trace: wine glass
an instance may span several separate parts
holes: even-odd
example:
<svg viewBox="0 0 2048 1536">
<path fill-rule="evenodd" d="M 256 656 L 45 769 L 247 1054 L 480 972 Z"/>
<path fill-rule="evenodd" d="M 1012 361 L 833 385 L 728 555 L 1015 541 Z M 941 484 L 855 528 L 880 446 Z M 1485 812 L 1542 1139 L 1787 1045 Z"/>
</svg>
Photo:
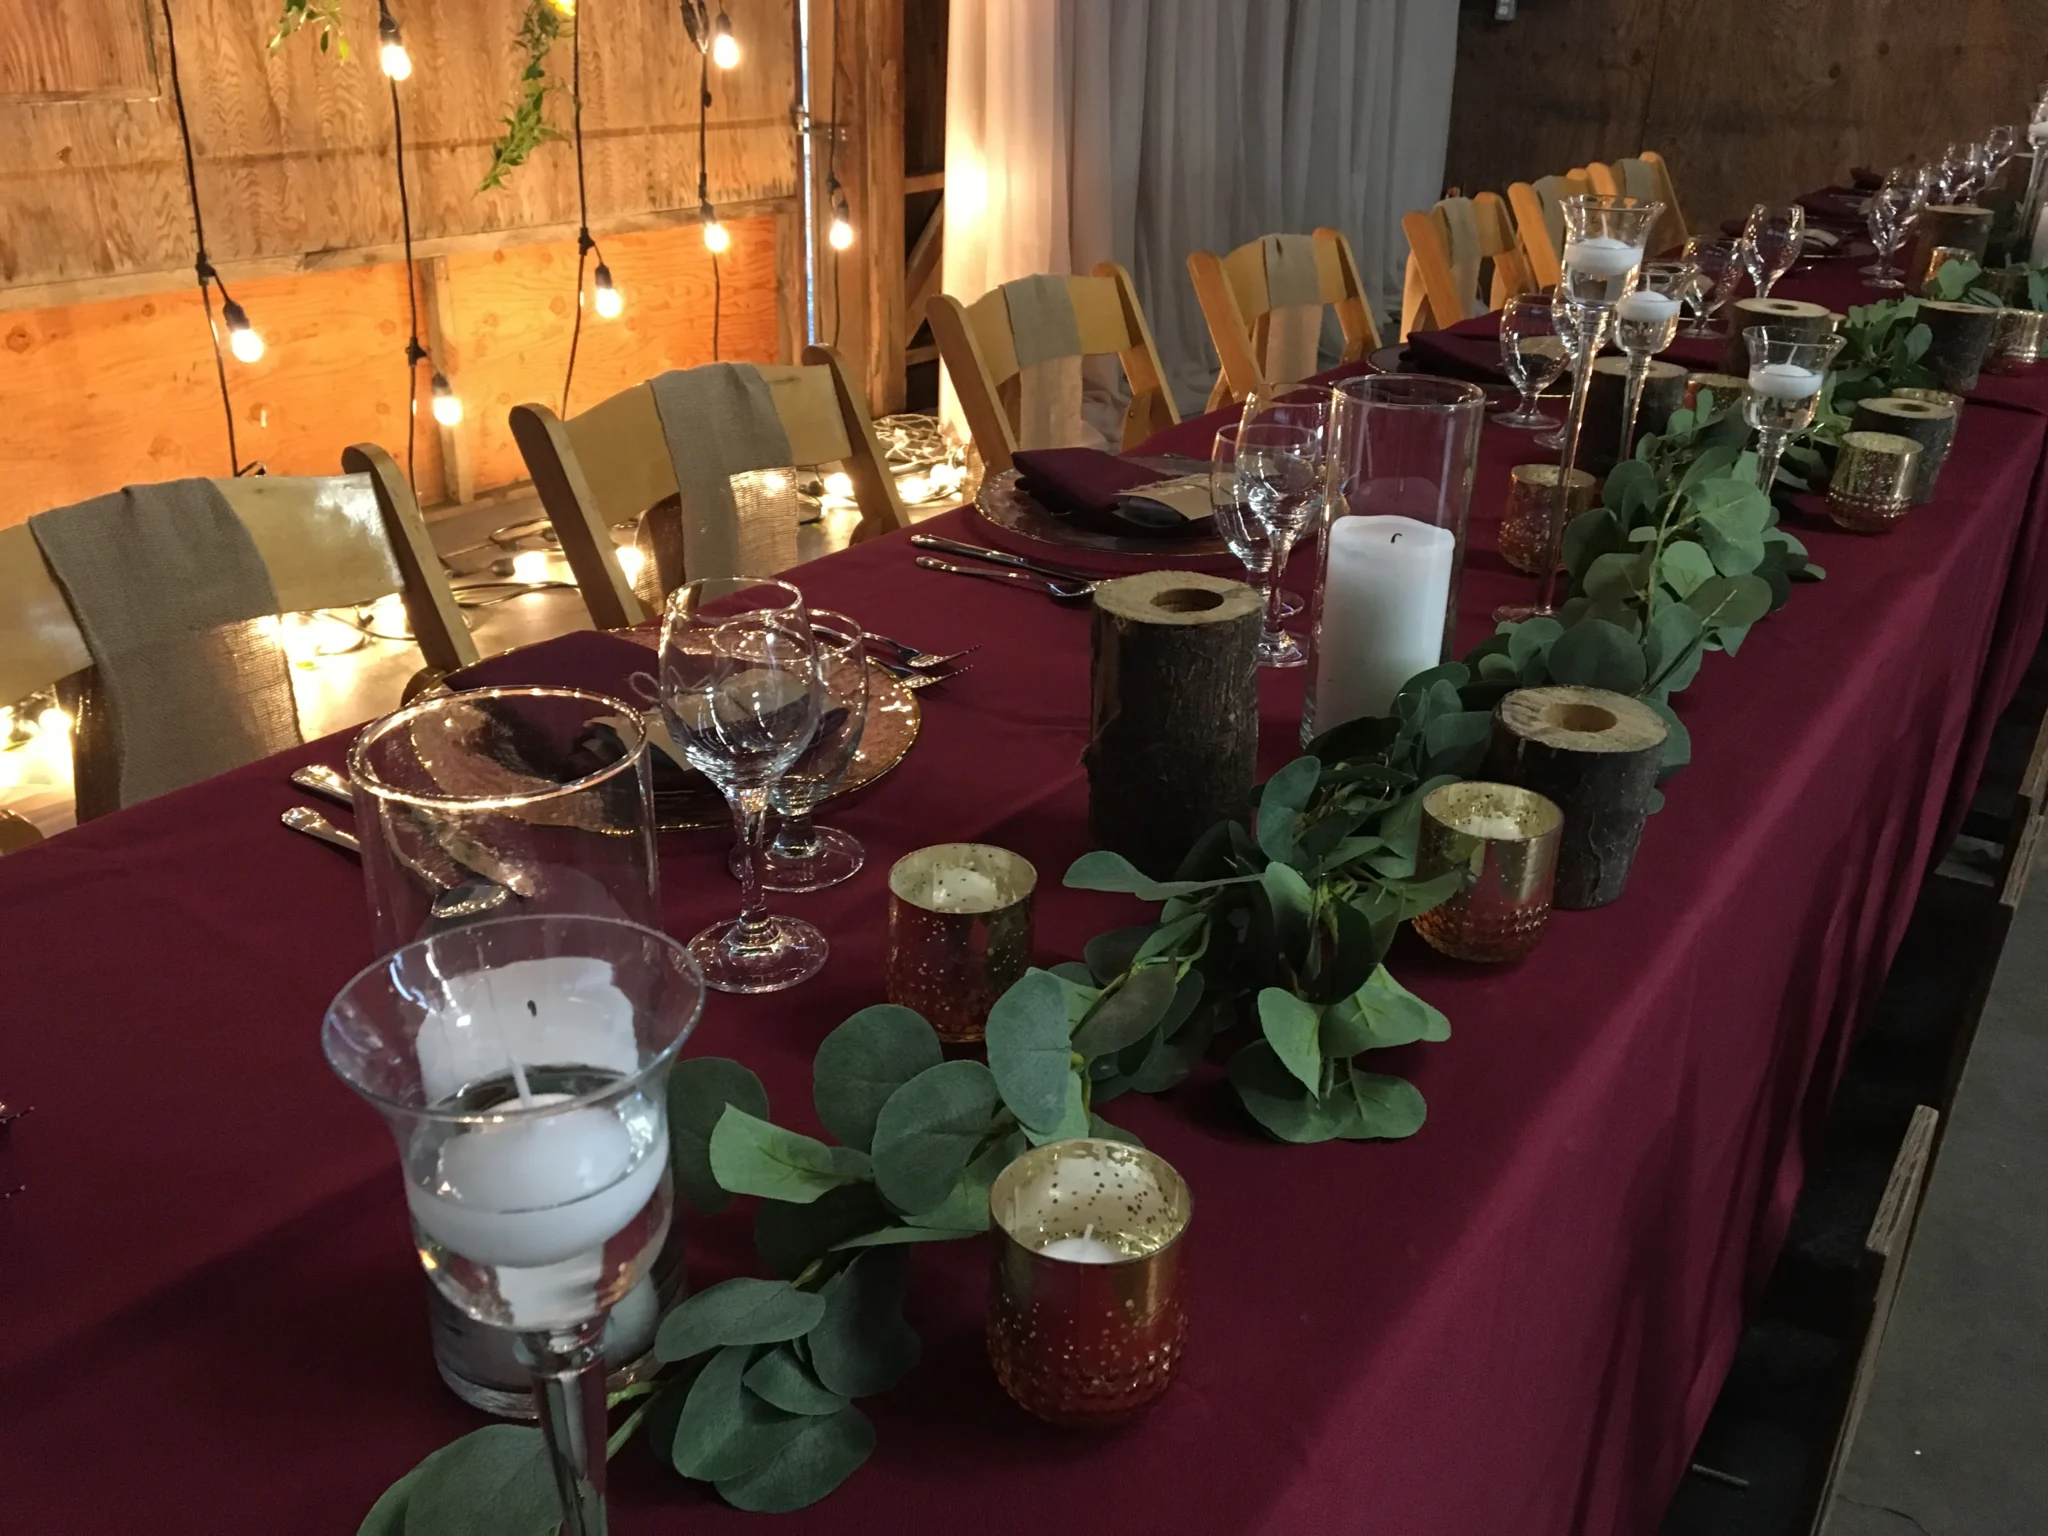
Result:
<svg viewBox="0 0 2048 1536">
<path fill-rule="evenodd" d="M 1742 239 L 1744 265 L 1759 298 L 1768 298 L 1774 284 L 1798 262 L 1803 250 L 1805 223 L 1804 210 L 1795 204 L 1771 205 L 1759 203 L 1751 209 Z"/>
<path fill-rule="evenodd" d="M 1861 274 L 1873 279 L 1871 287 L 1895 290 L 1904 287 L 1892 266 L 1892 258 L 1904 239 L 1907 230 L 1917 217 L 1920 204 L 1916 183 L 1905 179 L 1890 179 L 1868 198 L 1867 216 L 1872 239 L 1878 253 L 1878 261 L 1860 269 Z"/>
<path fill-rule="evenodd" d="M 1264 597 L 1266 615 L 1257 653 L 1260 666 L 1291 667 L 1305 664 L 1306 655 L 1296 638 L 1280 628 L 1279 577 L 1294 541 L 1313 513 L 1319 481 L 1320 445 L 1309 428 L 1275 423 L 1239 423 L 1219 430 L 1212 455 L 1211 498 L 1219 530 Z"/>
<path fill-rule="evenodd" d="M 1691 260 L 1644 262 L 1636 288 L 1620 300 L 1616 307 L 1616 341 L 1629 360 L 1619 450 L 1621 458 L 1631 454 L 1642 393 L 1653 358 L 1670 346 L 1677 333 L 1684 296 L 1691 291 L 1698 271 Z"/>
<path fill-rule="evenodd" d="M 1682 333 L 1689 337 L 1710 337 L 1718 334 L 1714 317 L 1731 299 L 1744 270 L 1739 240 L 1723 239 L 1699 245 L 1692 256 L 1696 274 L 1688 295 L 1695 317 Z"/>
<path fill-rule="evenodd" d="M 864 866 L 864 849 L 857 839 L 842 830 L 816 826 L 812 811 L 844 777 L 859 746 L 865 722 L 868 696 L 868 670 L 861 626 L 846 616 L 820 608 L 808 611 L 824 693 L 819 723 L 809 745 L 773 785 L 770 798 L 776 817 L 776 835 L 763 852 L 759 875 L 764 890 L 796 894 L 823 889 L 851 878 Z M 736 846 L 728 862 L 736 878 L 740 875 L 740 854 Z"/>
<path fill-rule="evenodd" d="M 1327 387 L 1298 385 L 1269 387 L 1266 392 L 1253 391 L 1248 394 L 1240 414 L 1240 422 L 1278 424 L 1302 427 L 1314 434 L 1316 463 L 1320 464 L 1327 446 L 1327 435 L 1331 409 L 1331 392 Z M 1303 611 L 1304 603 L 1300 596 L 1284 585 L 1287 559 L 1282 557 L 1277 575 L 1282 584 L 1278 592 L 1279 614 L 1282 618 L 1292 617 Z"/>
<path fill-rule="evenodd" d="M 1819 339 L 1795 338 L 1765 326 L 1751 326 L 1742 333 L 1751 360 L 1744 406 L 1746 423 L 1760 434 L 1757 450 L 1758 486 L 1768 494 L 1775 479 L 1778 464 L 1789 438 L 1810 426 L 1829 366 L 1846 341 L 1838 334 Z"/>
<path fill-rule="evenodd" d="M 1941 163 L 1941 183 L 1944 203 L 1960 203 L 1974 192 L 1973 146 L 1963 141 L 1951 142 L 1946 148 Z"/>
<path fill-rule="evenodd" d="M 437 1291 L 469 1319 L 514 1332 L 530 1370 L 564 1521 L 569 1536 L 600 1536 L 605 1528 L 606 1393 L 602 1343 L 608 1312 L 641 1283 L 668 1236 L 674 1207 L 665 1103 L 668 1068 L 702 1012 L 703 982 L 685 947 L 652 929 L 607 917 L 537 914 L 494 919 L 438 932 L 380 959 L 351 980 L 331 1004 L 322 1026 L 322 1053 L 341 1080 L 382 1113 L 397 1145 L 416 1250 Z"/>
<path fill-rule="evenodd" d="M 1538 396 L 1564 373 L 1568 359 L 1564 337 L 1559 332 L 1556 303 L 1549 293 L 1530 293 L 1510 298 L 1501 311 L 1500 334 L 1503 368 L 1521 396 L 1518 406 L 1493 418 L 1497 425 L 1525 429 L 1545 429 L 1559 426 L 1558 420 L 1538 409 Z"/>
<path fill-rule="evenodd" d="M 734 811 L 742 908 L 739 918 L 700 931 L 689 943 L 709 987 L 750 994 L 788 988 L 814 975 L 827 958 L 826 937 L 808 922 L 767 913 L 759 875 L 762 835 L 773 786 L 809 746 L 823 709 L 817 647 L 802 595 L 786 582 L 739 576 L 692 581 L 670 596 L 665 612 L 659 651 L 659 684 L 663 717 L 686 760 L 722 790 Z"/>
<path fill-rule="evenodd" d="M 1987 168 L 1987 179 L 1994 180 L 2001 175 L 2016 154 L 2019 142 L 2019 130 L 2015 124 L 2000 124 L 1990 129 L 1983 143 Z"/>
</svg>

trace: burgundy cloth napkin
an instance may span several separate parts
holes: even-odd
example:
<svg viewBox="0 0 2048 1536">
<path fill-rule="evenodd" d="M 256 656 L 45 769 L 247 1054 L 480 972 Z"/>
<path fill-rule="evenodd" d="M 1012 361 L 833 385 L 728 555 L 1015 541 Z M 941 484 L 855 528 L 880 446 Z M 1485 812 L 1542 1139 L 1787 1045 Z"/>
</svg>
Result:
<svg viewBox="0 0 2048 1536">
<path fill-rule="evenodd" d="M 1119 496 L 1126 491 L 1172 477 L 1122 457 L 1090 448 L 1062 448 L 1020 451 L 1013 456 L 1023 490 L 1056 515 L 1115 518 Z"/>
<path fill-rule="evenodd" d="M 1865 222 L 1861 209 L 1864 195 L 1851 188 L 1833 186 L 1805 194 L 1796 200 L 1806 212 L 1810 222 L 1859 230 Z"/>
<path fill-rule="evenodd" d="M 446 685 L 456 691 L 499 686 L 538 686 L 575 688 L 604 693 L 644 709 L 647 703 L 629 681 L 635 673 L 654 674 L 657 654 L 650 646 L 619 632 L 580 632 L 564 636 L 547 646 L 527 647 L 485 659 L 448 675 Z"/>
<path fill-rule="evenodd" d="M 1501 360 L 1497 317 L 1480 317 L 1485 323 L 1477 334 L 1468 329 L 1470 322 L 1462 322 L 1456 329 L 1412 332 L 1407 340 L 1404 360 L 1410 370 L 1484 384 L 1499 384 L 1507 378 Z"/>
</svg>

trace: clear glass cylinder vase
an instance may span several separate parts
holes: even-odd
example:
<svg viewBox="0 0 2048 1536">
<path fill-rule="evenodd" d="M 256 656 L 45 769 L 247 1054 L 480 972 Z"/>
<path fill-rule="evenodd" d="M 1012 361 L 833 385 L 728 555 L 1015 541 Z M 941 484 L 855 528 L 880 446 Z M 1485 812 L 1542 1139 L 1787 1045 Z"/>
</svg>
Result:
<svg viewBox="0 0 2048 1536">
<path fill-rule="evenodd" d="M 1350 719 L 1385 714 L 1406 679 L 1440 662 L 1453 642 L 1471 496 L 1486 399 L 1478 386 L 1430 376 L 1385 374 L 1348 380 L 1334 387 L 1317 576 L 1311 606 L 1311 647 L 1302 731 L 1303 741 Z"/>
</svg>

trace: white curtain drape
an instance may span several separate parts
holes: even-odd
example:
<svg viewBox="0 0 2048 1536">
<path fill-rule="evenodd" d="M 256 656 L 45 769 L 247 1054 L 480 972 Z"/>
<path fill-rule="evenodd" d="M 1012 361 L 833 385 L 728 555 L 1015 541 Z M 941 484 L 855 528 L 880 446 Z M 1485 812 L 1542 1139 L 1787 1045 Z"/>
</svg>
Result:
<svg viewBox="0 0 2048 1536">
<path fill-rule="evenodd" d="M 1183 411 L 1201 407 L 1217 363 L 1184 264 L 1189 250 L 1227 251 L 1262 234 L 1336 226 L 1349 236 L 1378 314 L 1397 306 L 1406 249 L 1398 221 L 1403 210 L 1431 206 L 1441 193 L 1459 7 L 1444 0 L 951 0 L 948 74 L 944 291 L 969 301 L 1001 282 L 1039 272 L 1083 272 L 1107 258 L 1130 268 Z"/>
</svg>

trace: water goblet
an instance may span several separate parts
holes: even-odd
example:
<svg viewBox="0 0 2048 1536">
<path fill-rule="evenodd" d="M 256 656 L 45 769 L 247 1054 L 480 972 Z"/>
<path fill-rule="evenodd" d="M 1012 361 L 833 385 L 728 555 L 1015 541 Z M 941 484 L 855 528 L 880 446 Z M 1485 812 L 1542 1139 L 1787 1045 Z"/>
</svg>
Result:
<svg viewBox="0 0 2048 1536">
<path fill-rule="evenodd" d="M 1987 170 L 1987 180 L 1995 180 L 2016 155 L 2020 137 L 2018 128 L 2012 124 L 1999 124 L 1990 129 L 1982 143 Z"/>
<path fill-rule="evenodd" d="M 1642 393 L 1652 360 L 1675 340 L 1684 296 L 1690 292 L 1698 273 L 1695 264 L 1688 260 L 1646 262 L 1641 269 L 1637 288 L 1622 298 L 1616 306 L 1616 341 L 1629 360 L 1619 450 L 1623 458 L 1631 454 Z"/>
<path fill-rule="evenodd" d="M 810 923 L 766 911 L 760 876 L 762 838 L 773 786 L 809 746 L 823 710 L 817 646 L 802 595 L 787 583 L 743 576 L 692 581 L 671 595 L 664 613 L 658 671 L 661 707 L 671 735 L 687 761 L 724 792 L 734 815 L 742 911 L 737 919 L 707 927 L 689 942 L 709 987 L 751 994 L 788 988 L 816 974 L 828 954 L 824 935 Z"/>
<path fill-rule="evenodd" d="M 1894 269 L 1892 259 L 1904 239 L 1907 229 L 1917 218 L 1920 206 L 1916 184 L 1905 180 L 1889 180 L 1869 198 L 1867 216 L 1872 239 L 1878 253 L 1878 261 L 1860 269 L 1860 274 L 1871 278 L 1873 287 L 1890 290 L 1904 287 Z"/>
<path fill-rule="evenodd" d="M 1321 462 L 1326 447 L 1331 408 L 1331 392 L 1326 386 L 1282 385 L 1248 393 L 1240 415 L 1241 423 L 1270 423 L 1302 427 L 1314 433 L 1317 463 Z M 1305 608 L 1302 598 L 1283 584 L 1279 591 L 1279 615 L 1284 618 L 1294 617 Z M 1286 559 L 1280 561 L 1279 579 L 1284 582 Z"/>
<path fill-rule="evenodd" d="M 1568 360 L 1565 340 L 1559 329 L 1556 302 L 1550 294 L 1534 293 L 1511 297 L 1501 310 L 1500 334 L 1503 368 L 1521 396 L 1518 406 L 1493 418 L 1497 425 L 1526 429 L 1545 429 L 1559 426 L 1558 420 L 1538 409 L 1538 396 L 1564 373 Z"/>
<path fill-rule="evenodd" d="M 531 1374 L 566 1533 L 603 1536 L 607 1426 L 603 1338 L 607 1314 L 642 1282 L 669 1234 L 673 1205 L 666 1109 L 667 1072 L 702 1011 L 702 978 L 684 946 L 653 930 L 614 918 L 539 913 L 495 919 L 439 932 L 399 948 L 353 978 L 331 1004 L 322 1027 L 323 1054 L 341 1080 L 382 1113 L 397 1145 L 417 1253 L 437 1292 L 471 1320 L 513 1332 Z"/>
<path fill-rule="evenodd" d="M 1759 433 L 1757 451 L 1757 484 L 1768 495 L 1788 439 L 1810 426 L 1831 363 L 1846 342 L 1837 334 L 1818 340 L 1790 337 L 1765 326 L 1751 326 L 1742 332 L 1749 353 L 1750 365 L 1744 408 L 1746 423 Z"/>
<path fill-rule="evenodd" d="M 1756 204 L 1749 214 L 1743 237 L 1743 261 L 1758 298 L 1768 298 L 1775 283 L 1797 263 L 1803 251 L 1805 224 L 1805 211 L 1796 204 L 1780 205 Z"/>
<path fill-rule="evenodd" d="M 822 609 L 810 609 L 809 618 L 818 650 L 819 673 L 824 692 L 818 726 L 808 747 L 774 784 L 770 797 L 777 831 L 761 855 L 760 878 L 764 890 L 799 894 L 827 888 L 851 878 L 863 867 L 865 853 L 860 841 L 841 829 L 816 826 L 812 813 L 847 773 L 862 738 L 868 699 L 868 668 L 861 626 L 848 617 Z M 728 861 L 736 878 L 740 872 L 737 847 Z"/>
<path fill-rule="evenodd" d="M 1211 497 L 1218 528 L 1264 597 L 1266 615 L 1257 653 L 1259 665 L 1278 668 L 1304 665 L 1307 656 L 1296 638 L 1281 628 L 1278 597 L 1280 577 L 1294 542 L 1313 514 L 1320 481 L 1321 452 L 1317 436 L 1309 428 L 1273 423 L 1226 425 L 1217 435 L 1212 456 Z"/>
<path fill-rule="evenodd" d="M 1682 333 L 1689 337 L 1709 337 L 1719 334 L 1714 318 L 1730 300 L 1743 272 L 1740 242 L 1724 239 L 1701 244 L 1691 256 L 1697 272 L 1688 297 L 1696 318 Z"/>
</svg>

